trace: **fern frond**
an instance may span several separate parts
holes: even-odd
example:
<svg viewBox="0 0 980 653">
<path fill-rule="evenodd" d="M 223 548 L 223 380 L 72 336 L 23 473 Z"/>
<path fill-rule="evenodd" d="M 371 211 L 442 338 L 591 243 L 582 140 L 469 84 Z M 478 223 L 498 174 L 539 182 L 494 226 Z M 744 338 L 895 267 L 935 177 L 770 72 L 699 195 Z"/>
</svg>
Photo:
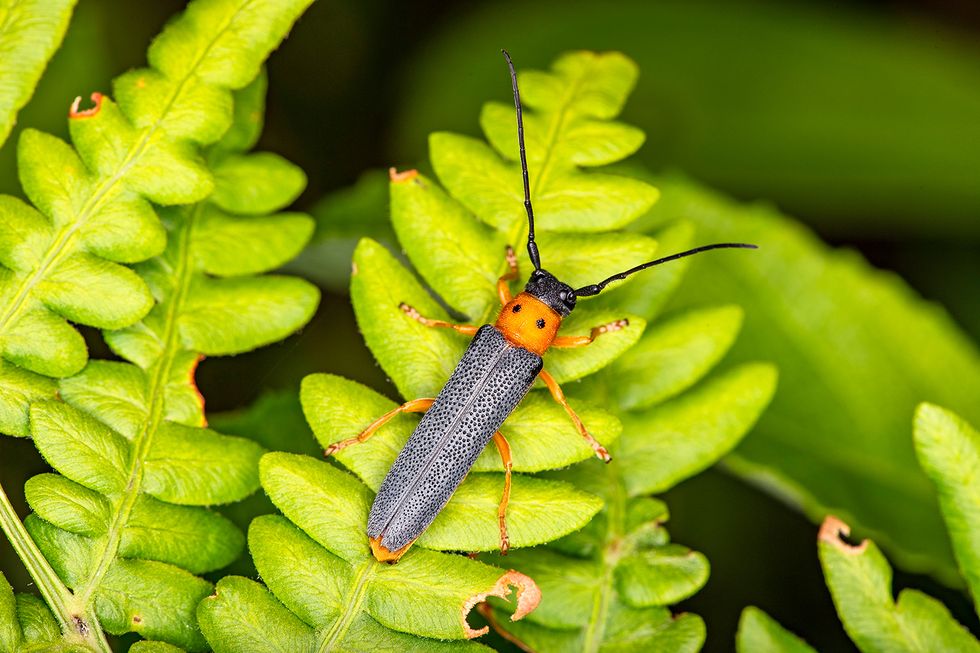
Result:
<svg viewBox="0 0 980 653">
<path fill-rule="evenodd" d="M 949 407 L 975 423 L 980 421 L 980 350 L 947 314 L 924 300 L 896 275 L 875 269 L 852 251 L 832 250 L 799 223 L 767 206 L 742 204 L 679 175 L 644 176 L 662 187 L 663 199 L 644 220 L 644 230 L 681 217 L 696 224 L 705 242 L 735 237 L 763 245 L 757 256 L 703 256 L 695 261 L 671 305 L 680 308 L 711 301 L 738 302 L 746 311 L 746 336 L 734 344 L 733 357 L 746 361 L 765 354 L 775 357 L 785 381 L 752 436 L 726 463 L 729 469 L 783 497 L 789 497 L 814 521 L 822 518 L 828 505 L 847 513 L 854 526 L 869 529 L 904 569 L 934 574 L 951 584 L 960 583 L 933 489 L 920 468 L 906 434 L 908 415 L 923 397 Z M 838 455 L 842 451 L 860 452 L 875 465 L 853 465 Z"/>
<path fill-rule="evenodd" d="M 16 121 L 17 113 L 29 100 L 45 67 L 62 41 L 77 0 L 0 0 L 0 59 L 5 63 L 0 70 L 0 147 L 4 144 Z"/>
<path fill-rule="evenodd" d="M 850 527 L 834 516 L 826 516 L 818 536 L 818 552 L 825 579 L 844 629 L 860 651 L 894 651 L 902 653 L 923 650 L 980 652 L 980 643 L 941 602 L 919 590 L 906 588 L 893 597 L 892 568 L 874 542 L 866 539 L 855 545 L 844 539 L 850 535 Z M 980 573 L 980 536 L 976 517 L 980 487 L 976 474 L 980 452 L 980 432 L 952 411 L 930 403 L 922 403 L 917 407 L 913 429 L 916 454 L 924 471 L 937 488 L 940 506 L 953 547 L 958 566 L 970 589 L 976 610 Z M 778 653 L 812 653 L 812 649 L 758 609 L 750 606 L 743 611 L 737 641 L 739 653 L 765 649 Z"/>
<path fill-rule="evenodd" d="M 501 428 L 511 445 L 516 475 L 508 516 L 512 546 L 528 548 L 486 561 L 527 572 L 542 589 L 542 604 L 521 623 L 510 624 L 499 605 L 495 621 L 545 651 L 667 647 L 693 651 L 704 640 L 704 622 L 692 615 L 674 619 L 666 606 L 694 594 L 707 579 L 707 561 L 700 555 L 671 543 L 664 527 L 666 506 L 643 495 L 662 490 L 715 462 L 746 433 L 772 396 L 776 375 L 770 366 L 751 363 L 699 384 L 732 344 L 741 322 L 740 310 L 729 306 L 681 314 L 643 334 L 686 268 L 682 264 L 659 274 L 634 277 L 608 294 L 615 299 L 581 301 L 562 333 L 587 333 L 591 327 L 628 315 L 631 327 L 602 337 L 586 349 L 547 352 L 544 365 L 562 381 L 585 380 L 565 387 L 585 422 L 622 462 L 578 464 L 563 472 L 553 472 L 593 456 L 561 409 L 539 390 L 533 390 Z M 612 121 L 636 78 L 635 66 L 620 54 L 575 53 L 562 57 L 551 74 L 522 74 L 537 140 L 531 177 L 543 180 L 531 188 L 541 230 L 539 241 L 545 268 L 580 286 L 650 258 L 659 249 L 657 240 L 631 232 L 608 232 L 639 217 L 656 197 L 656 191 L 642 182 L 579 169 L 616 161 L 639 147 L 643 134 Z M 494 283 L 503 270 L 504 244 L 521 244 L 525 228 L 513 111 L 492 106 L 483 112 L 483 126 L 498 153 L 478 141 L 439 133 L 431 139 L 433 164 L 448 193 L 423 175 L 393 175 L 390 185 L 392 222 L 402 246 L 425 282 L 448 304 L 480 323 L 498 309 Z M 325 609 L 314 614 L 309 605 L 328 605 L 344 592 L 332 589 L 312 600 L 318 586 L 351 587 L 350 569 L 331 563 L 310 540 L 342 557 L 327 534 L 337 529 L 318 506 L 340 502 L 344 492 L 359 497 L 357 515 L 345 526 L 347 554 L 367 560 L 365 525 L 370 493 L 330 465 L 304 458 L 267 454 L 262 468 L 302 468 L 290 482 L 264 475 L 262 484 L 285 516 L 260 518 L 250 530 L 250 551 L 271 593 L 252 581 L 231 580 L 201 606 L 202 627 L 215 650 L 271 650 L 273 627 L 257 626 L 241 615 L 262 613 L 262 623 L 288 624 L 295 646 L 314 644 L 324 631 L 346 621 Z M 466 347 L 465 338 L 406 319 L 398 304 L 407 302 L 429 317 L 447 319 L 447 312 L 396 258 L 374 241 L 364 240 L 355 249 L 351 293 L 358 324 L 376 359 L 406 399 L 436 395 Z M 413 569 L 415 582 L 466 586 L 466 574 L 448 566 L 436 582 L 416 567 L 442 551 L 493 551 L 500 545 L 495 516 L 503 482 L 501 462 L 486 451 L 441 514 L 396 567 Z M 394 403 L 356 383 L 326 374 L 305 378 L 300 396 L 309 423 L 322 446 L 353 436 Z M 400 415 L 363 444 L 337 452 L 336 459 L 375 490 L 418 420 Z M 418 598 L 396 585 L 394 590 L 408 595 L 395 618 L 369 610 L 371 616 L 393 631 L 443 636 L 427 627 L 447 607 Z M 689 225 L 677 225 L 659 234 L 670 250 L 686 247 L 694 236 Z M 270 553 L 270 541 L 283 542 L 287 530 L 298 541 L 287 559 Z M 638 381 L 618 389 L 616 370 Z M 326 570 L 289 584 L 310 567 Z M 600 205 L 606 197 L 614 204 L 611 218 Z M 253 639 L 234 639 L 246 630 Z M 655 379 L 649 389 L 638 379 Z M 258 535 L 276 528 L 278 536 Z M 691 355 L 682 362 L 675 350 Z"/>
<path fill-rule="evenodd" d="M 228 105 L 227 135 L 195 163 L 207 177 L 213 200 L 161 211 L 167 246 L 161 255 L 137 266 L 134 277 L 154 294 L 155 306 L 138 325 L 106 333 L 106 340 L 127 363 L 92 361 L 81 373 L 57 383 L 58 399 L 36 400 L 30 406 L 30 429 L 37 448 L 59 474 L 43 474 L 29 480 L 25 493 L 33 511 L 24 525 L 71 593 L 69 616 L 57 611 L 68 636 L 85 632 L 138 633 L 193 651 L 207 648 L 193 617 L 196 605 L 213 587 L 197 575 L 223 567 L 238 556 L 245 539 L 227 519 L 205 507 L 239 500 L 258 488 L 257 462 L 263 450 L 252 441 L 225 436 L 205 428 L 203 400 L 194 383 L 194 370 L 204 354 L 234 354 L 267 344 L 295 331 L 311 317 L 319 297 L 314 286 L 294 278 L 254 275 L 276 267 L 300 250 L 313 231 L 312 219 L 301 214 L 268 214 L 292 202 L 306 184 L 303 172 L 274 154 L 244 154 L 259 137 L 266 79 L 260 74 Z M 211 93 L 197 78 L 234 79 L 259 69 L 241 63 L 268 52 L 306 3 L 235 3 L 198 0 L 151 48 L 150 58 L 169 72 L 182 69 L 167 57 L 186 54 L 168 34 L 174 29 L 190 40 L 209 20 L 238 33 L 209 35 L 221 54 L 221 60 L 209 60 L 207 47 L 187 74 L 191 88 Z M 109 100 L 103 99 L 98 115 L 109 127 L 74 128 L 76 144 L 101 141 L 97 165 L 116 166 L 113 135 L 129 125 Z M 166 77 L 137 71 L 139 90 L 168 88 Z"/>
<path fill-rule="evenodd" d="M 232 90 L 243 87 L 257 76 L 260 64 L 281 39 L 302 10 L 312 1 L 197 0 L 155 40 L 148 53 L 150 68 L 127 72 L 113 83 L 118 104 L 100 94 L 92 95 L 93 106 L 82 109 L 76 101 L 70 114 L 70 130 L 75 149 L 57 138 L 29 129 L 22 134 L 17 152 L 22 187 L 34 206 L 9 197 L 1 198 L 0 212 L 6 225 L 0 244 L 0 355 L 5 361 L 42 375 L 65 377 L 80 371 L 88 358 L 84 342 L 68 321 L 109 329 L 123 328 L 143 318 L 154 304 L 145 282 L 120 264 L 142 261 L 163 251 L 167 235 L 151 204 L 170 205 L 199 202 L 213 191 L 216 182 L 196 151 L 198 146 L 216 142 L 232 123 Z M 18 420 L 2 425 L 6 432 L 24 433 L 23 412 Z M 18 397 L 4 391 L 5 417 Z"/>
</svg>

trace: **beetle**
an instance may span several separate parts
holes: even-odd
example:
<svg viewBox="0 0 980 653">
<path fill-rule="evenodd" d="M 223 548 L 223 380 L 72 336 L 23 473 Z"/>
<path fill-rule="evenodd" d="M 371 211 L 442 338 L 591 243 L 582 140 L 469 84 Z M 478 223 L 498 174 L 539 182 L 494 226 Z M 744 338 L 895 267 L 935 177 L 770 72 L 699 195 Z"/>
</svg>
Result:
<svg viewBox="0 0 980 653">
<path fill-rule="evenodd" d="M 512 247 L 506 249 L 507 272 L 497 281 L 497 291 L 502 307 L 494 324 L 475 326 L 430 319 L 405 303 L 399 304 L 406 317 L 433 328 L 450 328 L 473 339 L 438 397 L 411 400 L 376 419 L 357 436 L 331 444 L 325 451 L 326 456 L 367 439 L 399 413 L 425 413 L 383 480 L 370 511 L 367 530 L 371 551 L 378 561 L 395 563 L 431 524 L 469 472 L 477 458 L 491 440 L 496 444 L 505 472 L 503 494 L 498 510 L 501 554 L 509 549 L 505 514 L 510 495 L 512 463 L 509 444 L 498 429 L 526 395 L 536 379 L 541 379 L 553 397 L 562 407 L 597 457 L 606 462 L 612 460 L 607 450 L 590 433 L 569 404 L 556 380 L 543 368 L 543 356 L 550 347 L 584 347 L 600 336 L 629 326 L 625 318 L 593 328 L 588 336 L 559 336 L 558 331 L 563 319 L 573 311 L 579 298 L 597 295 L 609 284 L 647 268 L 712 249 L 756 247 L 745 243 L 719 243 L 706 245 L 641 264 L 594 284 L 575 289 L 542 268 L 537 244 L 524 141 L 522 107 L 515 68 L 509 54 L 503 50 L 510 74 L 517 119 L 518 140 L 528 226 L 527 252 L 534 268 L 522 292 L 512 297 L 509 283 L 518 278 L 518 266 Z M 415 170 L 397 174 L 392 168 L 392 180 L 407 181 L 415 177 Z"/>
</svg>

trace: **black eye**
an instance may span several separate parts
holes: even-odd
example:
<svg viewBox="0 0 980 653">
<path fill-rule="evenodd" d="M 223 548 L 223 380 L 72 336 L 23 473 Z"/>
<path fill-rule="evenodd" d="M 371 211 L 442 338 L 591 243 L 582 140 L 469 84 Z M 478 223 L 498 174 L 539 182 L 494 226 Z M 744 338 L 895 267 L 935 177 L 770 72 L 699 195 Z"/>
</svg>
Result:
<svg viewBox="0 0 980 653">
<path fill-rule="evenodd" d="M 512 308 L 512 313 L 516 313 L 520 312 L 522 308 L 522 304 L 515 304 Z"/>
<path fill-rule="evenodd" d="M 540 318 L 536 321 L 536 324 L 537 328 L 542 329 L 545 327 L 545 320 Z"/>
</svg>

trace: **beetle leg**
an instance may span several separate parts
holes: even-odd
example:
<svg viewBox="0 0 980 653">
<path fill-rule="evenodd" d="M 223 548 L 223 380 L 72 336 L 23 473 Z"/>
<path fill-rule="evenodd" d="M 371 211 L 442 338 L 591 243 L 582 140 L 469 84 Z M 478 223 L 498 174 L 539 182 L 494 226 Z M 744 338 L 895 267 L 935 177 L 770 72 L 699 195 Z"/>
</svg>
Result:
<svg viewBox="0 0 980 653">
<path fill-rule="evenodd" d="M 435 400 L 430 398 L 411 400 L 384 414 L 373 422 L 357 436 L 336 442 L 328 446 L 323 454 L 328 457 L 345 448 L 354 444 L 362 443 L 368 439 L 385 424 L 400 413 L 413 413 L 424 412 L 430 408 Z"/>
<path fill-rule="evenodd" d="M 502 305 L 505 305 L 510 302 L 512 298 L 509 283 L 511 281 L 517 279 L 519 274 L 517 260 L 516 256 L 512 247 L 508 245 L 506 249 L 506 260 L 508 267 L 508 271 L 498 279 L 497 286 L 498 296 Z"/>
<path fill-rule="evenodd" d="M 579 432 L 600 459 L 607 463 L 611 461 L 611 457 L 606 449 L 589 433 L 581 420 L 571 407 L 564 395 L 560 387 L 553 377 L 546 371 L 542 369 L 538 375 L 548 388 L 554 400 L 563 407 L 575 425 Z"/>
<path fill-rule="evenodd" d="M 470 336 L 474 336 L 481 327 L 470 325 L 455 324 L 441 320 L 431 319 L 423 316 L 413 307 L 405 303 L 400 303 L 399 308 L 413 319 L 426 326 L 431 327 L 451 328 L 460 333 Z"/>
<path fill-rule="evenodd" d="M 629 323 L 628 319 L 622 319 L 599 326 L 594 327 L 588 336 L 559 336 L 555 338 L 551 345 L 553 347 L 568 348 L 583 347 L 592 343 L 598 337 L 603 334 L 617 331 L 627 327 Z"/>
<path fill-rule="evenodd" d="M 506 523 L 506 512 L 510 497 L 512 474 L 512 462 L 510 446 L 508 442 L 501 432 L 497 430 L 492 439 L 498 450 L 505 472 L 504 488 L 501 501 L 498 508 L 498 521 L 500 532 L 500 551 L 501 555 L 505 555 L 509 549 L 509 540 Z"/>
</svg>

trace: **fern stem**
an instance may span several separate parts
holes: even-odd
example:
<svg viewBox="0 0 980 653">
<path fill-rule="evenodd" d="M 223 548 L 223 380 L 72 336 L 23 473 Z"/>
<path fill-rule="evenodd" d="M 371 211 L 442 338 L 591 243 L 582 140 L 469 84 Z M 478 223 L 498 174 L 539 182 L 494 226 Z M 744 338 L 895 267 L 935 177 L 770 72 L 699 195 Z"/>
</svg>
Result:
<svg viewBox="0 0 980 653">
<path fill-rule="evenodd" d="M 112 653 L 96 617 L 92 611 L 78 609 L 81 605 L 72 593 L 63 583 L 39 549 L 21 521 L 4 490 L 0 484 L 0 526 L 36 585 L 43 599 L 52 610 L 63 632 L 72 639 L 85 644 L 91 649 L 105 653 Z"/>
<path fill-rule="evenodd" d="M 193 275 L 190 250 L 193 227 L 204 203 L 197 203 L 185 217 L 180 218 L 170 238 L 175 242 L 177 263 L 174 270 L 175 292 L 168 302 L 163 328 L 162 347 L 163 357 L 153 365 L 147 389 L 148 415 L 132 442 L 133 455 L 131 460 L 126 489 L 119 501 L 114 507 L 113 519 L 105 539 L 105 544 L 94 571 L 78 595 L 85 606 L 90 603 L 102 580 L 117 556 L 123 533 L 142 489 L 144 462 L 150 451 L 158 429 L 165 416 L 165 389 L 179 346 L 177 324 Z"/>
<path fill-rule="evenodd" d="M 532 199 L 547 176 L 558 141 L 558 136 L 566 120 L 574 98 L 582 81 L 578 78 L 570 88 L 561 102 L 555 119 L 549 127 L 545 140 L 544 156 L 539 167 L 530 181 L 530 194 Z M 527 237 L 528 229 L 528 224 L 522 217 L 508 233 L 507 244 L 520 250 L 522 244 Z M 497 308 L 492 303 L 481 319 L 481 324 L 489 322 Z M 507 263 L 502 260 L 498 272 L 501 277 L 507 270 Z"/>
<path fill-rule="evenodd" d="M 614 460 L 605 467 L 614 493 L 608 500 L 606 509 L 607 530 L 602 557 L 602 569 L 599 586 L 595 596 L 592 613 L 584 636 L 583 653 L 598 653 L 603 643 L 610 605 L 614 595 L 614 573 L 619 560 L 624 553 L 624 537 L 626 530 L 626 510 L 627 498 L 618 465 Z"/>
</svg>

